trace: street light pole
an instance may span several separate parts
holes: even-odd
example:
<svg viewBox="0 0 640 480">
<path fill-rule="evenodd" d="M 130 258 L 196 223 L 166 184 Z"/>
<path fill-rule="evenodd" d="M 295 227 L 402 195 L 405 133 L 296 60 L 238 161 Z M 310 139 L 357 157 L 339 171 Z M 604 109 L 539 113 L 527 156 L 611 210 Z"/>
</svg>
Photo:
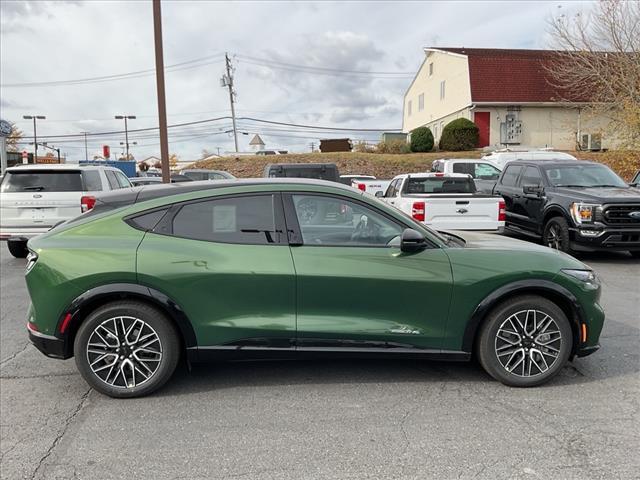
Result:
<svg viewBox="0 0 640 480">
<path fill-rule="evenodd" d="M 117 115 L 113 118 L 118 119 L 124 119 L 125 127 L 125 138 L 126 156 L 126 160 L 129 160 L 129 152 L 128 131 L 128 119 L 136 119 L 136 115 Z M 86 140 L 86 135 L 85 138 Z"/>
<path fill-rule="evenodd" d="M 46 119 L 46 117 L 41 115 L 23 115 L 23 119 L 29 120 L 33 119 L 34 141 L 34 163 L 37 163 L 37 157 L 38 159 L 37 150 L 38 150 L 37 135 L 36 120 L 38 119 L 42 120 Z"/>
</svg>

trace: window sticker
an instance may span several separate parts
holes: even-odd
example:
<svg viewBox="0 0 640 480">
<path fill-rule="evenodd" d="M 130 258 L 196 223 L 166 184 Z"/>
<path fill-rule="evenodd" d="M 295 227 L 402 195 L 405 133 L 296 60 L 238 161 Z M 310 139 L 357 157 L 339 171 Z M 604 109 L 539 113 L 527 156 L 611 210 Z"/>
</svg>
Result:
<svg viewBox="0 0 640 480">
<path fill-rule="evenodd" d="M 236 205 L 217 205 L 213 207 L 213 232 L 237 232 L 236 223 Z"/>
</svg>

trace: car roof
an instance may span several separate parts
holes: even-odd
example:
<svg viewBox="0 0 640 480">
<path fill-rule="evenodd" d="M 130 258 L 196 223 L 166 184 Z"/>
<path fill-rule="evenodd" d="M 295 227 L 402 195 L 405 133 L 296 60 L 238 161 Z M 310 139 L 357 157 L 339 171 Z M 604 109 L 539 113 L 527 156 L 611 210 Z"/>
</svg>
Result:
<svg viewBox="0 0 640 480">
<path fill-rule="evenodd" d="M 510 162 L 505 166 L 505 170 L 508 166 L 515 165 L 540 166 L 548 167 L 559 166 L 582 165 L 603 165 L 601 163 L 585 160 L 576 160 L 554 159 L 538 159 L 534 160 L 517 160 Z"/>
<path fill-rule="evenodd" d="M 110 191 L 100 194 L 97 198 L 99 203 L 123 206 L 168 196 L 177 195 L 199 191 L 212 190 L 234 186 L 279 185 L 288 186 L 299 185 L 331 187 L 335 189 L 341 189 L 350 193 L 358 192 L 351 187 L 336 182 L 313 179 L 289 178 L 251 178 L 249 179 L 237 179 L 219 180 L 214 182 L 206 180 L 198 181 L 167 183 L 147 185 Z"/>
<path fill-rule="evenodd" d="M 76 170 L 99 169 L 117 170 L 120 171 L 117 167 L 108 166 L 104 165 L 91 165 L 69 164 L 24 164 L 6 168 L 6 171 L 33 170 Z"/>
<path fill-rule="evenodd" d="M 438 177 L 453 178 L 470 178 L 470 174 L 460 173 L 451 173 L 429 172 L 419 172 L 413 173 L 399 175 L 394 178 L 429 178 L 433 177 L 434 178 Z"/>
</svg>

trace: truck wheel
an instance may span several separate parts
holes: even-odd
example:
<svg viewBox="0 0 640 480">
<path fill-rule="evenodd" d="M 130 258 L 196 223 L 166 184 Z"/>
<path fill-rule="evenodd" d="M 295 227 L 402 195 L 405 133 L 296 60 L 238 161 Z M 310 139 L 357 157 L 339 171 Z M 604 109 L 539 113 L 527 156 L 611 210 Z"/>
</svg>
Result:
<svg viewBox="0 0 640 480">
<path fill-rule="evenodd" d="M 566 363 L 571 352 L 573 341 L 572 329 L 564 312 L 554 303 L 542 297 L 531 295 L 514 297 L 500 305 L 490 313 L 483 324 L 477 344 L 478 357 L 483 368 L 495 379 L 509 386 L 522 387 L 532 387 L 544 383 L 556 375 Z"/>
<path fill-rule="evenodd" d="M 26 258 L 28 254 L 27 243 L 26 241 L 16 240 L 8 240 L 7 243 L 8 248 L 12 256 L 16 258 Z"/>
<path fill-rule="evenodd" d="M 571 253 L 570 243 L 569 228 L 567 221 L 562 217 L 552 217 L 545 225 L 543 233 L 543 241 L 544 245 L 554 249 L 562 251 L 566 253 Z"/>
<path fill-rule="evenodd" d="M 138 397 L 152 393 L 166 383 L 176 368 L 180 351 L 180 343 L 177 331 L 167 317 L 159 310 L 142 302 L 132 301 L 119 301 L 107 304 L 92 312 L 79 327 L 74 343 L 74 352 L 77 368 L 85 380 L 91 387 L 108 396 L 119 398 Z"/>
</svg>

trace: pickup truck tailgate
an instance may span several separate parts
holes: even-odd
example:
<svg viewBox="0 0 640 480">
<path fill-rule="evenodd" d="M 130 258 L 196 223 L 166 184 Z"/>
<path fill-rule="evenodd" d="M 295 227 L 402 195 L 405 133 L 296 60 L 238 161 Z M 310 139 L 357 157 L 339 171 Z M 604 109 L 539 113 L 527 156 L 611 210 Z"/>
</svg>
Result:
<svg viewBox="0 0 640 480">
<path fill-rule="evenodd" d="M 457 194 L 455 196 L 435 194 L 423 197 L 413 196 L 404 200 L 411 202 L 412 215 L 417 203 L 418 211 L 422 203 L 424 206 L 424 223 L 436 229 L 492 230 L 505 226 L 503 221 L 499 222 L 499 212 L 501 197 Z"/>
</svg>

